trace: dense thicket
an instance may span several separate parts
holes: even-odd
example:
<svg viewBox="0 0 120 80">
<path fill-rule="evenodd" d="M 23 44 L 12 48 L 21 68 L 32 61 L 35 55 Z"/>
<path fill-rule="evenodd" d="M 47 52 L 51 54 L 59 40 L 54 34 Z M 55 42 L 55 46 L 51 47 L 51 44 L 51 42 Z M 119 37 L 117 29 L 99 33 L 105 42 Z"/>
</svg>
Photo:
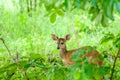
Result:
<svg viewBox="0 0 120 80">
<path fill-rule="evenodd" d="M 1 0 L 0 7 L 0 79 L 3 80 L 57 80 L 94 80 L 99 80 L 103 75 L 106 80 L 119 80 L 120 78 L 120 51 L 120 22 L 119 24 L 120 18 L 119 14 L 120 10 L 120 0 Z M 64 37 L 67 33 L 71 35 L 71 39 L 67 43 L 67 49 L 73 49 L 78 48 L 82 46 L 92 46 L 100 52 L 103 57 L 104 61 L 104 65 L 100 67 L 96 65 L 92 64 L 88 64 L 87 60 L 83 60 L 75 55 L 72 58 L 78 61 L 75 65 L 68 67 L 65 66 L 59 56 L 58 51 L 56 47 L 56 43 L 51 39 L 51 34 L 55 34 L 60 37 Z M 82 65 L 78 63 L 83 61 L 86 63 Z"/>
</svg>

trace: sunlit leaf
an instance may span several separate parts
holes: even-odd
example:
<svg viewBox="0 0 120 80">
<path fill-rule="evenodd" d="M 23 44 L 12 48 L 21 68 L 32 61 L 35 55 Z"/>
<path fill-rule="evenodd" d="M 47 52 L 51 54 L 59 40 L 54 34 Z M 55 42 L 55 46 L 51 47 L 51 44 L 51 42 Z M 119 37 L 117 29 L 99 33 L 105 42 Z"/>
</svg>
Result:
<svg viewBox="0 0 120 80">
<path fill-rule="evenodd" d="M 0 48 L 0 52 L 5 52 L 6 50 L 4 48 Z"/>
<path fill-rule="evenodd" d="M 30 58 L 33 59 L 40 59 L 40 54 L 36 54 L 34 53 L 30 55 Z"/>
<path fill-rule="evenodd" d="M 78 69 L 74 74 L 74 78 L 75 80 L 79 80 L 80 78 L 80 71 Z"/>
<path fill-rule="evenodd" d="M 50 22 L 53 23 L 56 21 L 56 13 L 53 13 L 50 17 Z"/>
<path fill-rule="evenodd" d="M 17 66 L 16 63 L 10 63 L 12 64 L 4 65 L 4 66 L 0 68 L 0 73 L 2 73 L 11 68 L 12 67 L 16 67 Z"/>
<path fill-rule="evenodd" d="M 57 10 L 57 14 L 61 16 L 65 15 L 63 14 L 65 13 L 61 10 Z"/>
<path fill-rule="evenodd" d="M 116 47 L 120 48 L 120 33 L 118 33 L 113 43 L 114 45 L 115 43 Z"/>
<path fill-rule="evenodd" d="M 101 44 L 105 42 L 107 42 L 113 39 L 114 39 L 114 34 L 110 33 L 107 33 L 101 40 Z"/>
<path fill-rule="evenodd" d="M 42 63 L 39 62 L 35 62 L 35 65 L 38 67 L 42 68 L 46 68 L 46 66 Z"/>
</svg>

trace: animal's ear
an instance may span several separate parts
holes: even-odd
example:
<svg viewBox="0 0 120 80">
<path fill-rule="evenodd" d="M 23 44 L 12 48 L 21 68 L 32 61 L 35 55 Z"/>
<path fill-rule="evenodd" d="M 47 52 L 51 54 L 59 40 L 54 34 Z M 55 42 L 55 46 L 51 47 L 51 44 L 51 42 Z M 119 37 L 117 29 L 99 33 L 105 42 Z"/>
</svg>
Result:
<svg viewBox="0 0 120 80">
<path fill-rule="evenodd" d="M 65 38 L 65 40 L 70 40 L 70 35 L 68 33 Z"/>
<path fill-rule="evenodd" d="M 54 34 L 50 34 L 52 35 L 52 39 L 56 41 L 58 40 L 58 37 Z"/>
</svg>

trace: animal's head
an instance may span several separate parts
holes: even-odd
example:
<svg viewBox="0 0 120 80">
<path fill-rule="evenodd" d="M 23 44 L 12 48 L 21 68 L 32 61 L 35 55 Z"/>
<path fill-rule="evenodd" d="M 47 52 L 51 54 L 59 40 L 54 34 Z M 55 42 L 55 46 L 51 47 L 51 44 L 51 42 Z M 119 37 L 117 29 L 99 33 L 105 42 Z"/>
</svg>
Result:
<svg viewBox="0 0 120 80">
<path fill-rule="evenodd" d="M 52 39 L 57 42 L 57 49 L 65 49 L 66 47 L 66 41 L 70 40 L 70 35 L 69 34 L 64 37 L 66 38 L 59 38 L 54 34 L 52 34 Z"/>
</svg>

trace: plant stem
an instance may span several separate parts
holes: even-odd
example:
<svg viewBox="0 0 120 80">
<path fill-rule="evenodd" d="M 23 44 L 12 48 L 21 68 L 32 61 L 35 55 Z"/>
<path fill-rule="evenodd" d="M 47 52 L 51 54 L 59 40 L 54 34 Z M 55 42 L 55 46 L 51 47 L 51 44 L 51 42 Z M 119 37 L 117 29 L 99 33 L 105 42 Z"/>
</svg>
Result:
<svg viewBox="0 0 120 80">
<path fill-rule="evenodd" d="M 115 58 L 112 69 L 110 79 L 111 80 L 113 79 L 114 70 L 116 63 L 118 56 L 119 58 L 120 51 L 120 47 L 118 51 L 118 52 Z"/>
<path fill-rule="evenodd" d="M 26 79 L 27 80 L 29 80 L 29 76 L 28 78 L 27 74 L 25 70 L 24 72 Z"/>
<path fill-rule="evenodd" d="M 3 43 L 8 52 L 10 57 L 12 57 L 11 53 L 9 49 L 5 43 L 4 39 L 2 38 L 0 38 L 0 39 Z"/>
</svg>

